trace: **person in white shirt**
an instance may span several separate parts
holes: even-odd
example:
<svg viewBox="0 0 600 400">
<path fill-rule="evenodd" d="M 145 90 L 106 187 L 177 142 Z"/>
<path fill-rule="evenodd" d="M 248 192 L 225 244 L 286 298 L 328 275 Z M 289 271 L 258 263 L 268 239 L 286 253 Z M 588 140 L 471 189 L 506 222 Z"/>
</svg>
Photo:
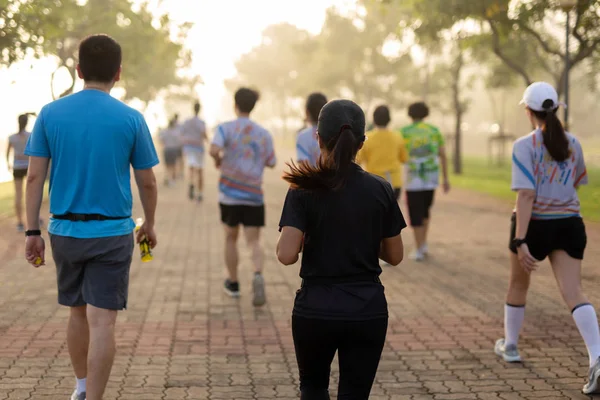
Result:
<svg viewBox="0 0 600 400">
<path fill-rule="evenodd" d="M 23 182 L 27 174 L 29 163 L 29 157 L 24 154 L 24 152 L 30 133 L 25 130 L 28 122 L 28 114 L 23 114 L 18 117 L 19 132 L 9 137 L 6 158 L 7 164 L 12 171 L 15 189 L 15 212 L 17 220 L 17 229 L 20 233 L 24 231 L 24 227 L 22 215 L 23 213 Z M 12 149 L 13 161 L 11 166 L 10 159 L 10 155 Z"/>
<path fill-rule="evenodd" d="M 514 142 L 512 160 L 512 190 L 517 192 L 516 206 L 512 216 L 511 232 L 509 248 L 511 253 L 511 269 L 508 293 L 506 298 L 504 322 L 505 337 L 496 341 L 495 352 L 507 362 L 521 362 L 517 346 L 521 327 L 524 319 L 526 299 L 531 278 L 538 267 L 538 263 L 548 257 L 563 298 L 585 343 L 589 357 L 589 382 L 582 388 L 585 394 L 597 393 L 600 388 L 600 333 L 595 309 L 583 292 L 581 284 L 581 267 L 587 240 L 585 226 L 580 213 L 580 204 L 577 193 L 578 187 L 587 183 L 587 173 L 581 145 L 578 139 L 566 131 L 556 115 L 559 105 L 557 92 L 549 83 L 537 82 L 526 88 L 522 101 L 535 131 Z"/>
<path fill-rule="evenodd" d="M 175 181 L 177 177 L 177 170 L 178 152 L 181 147 L 180 134 L 178 130 L 176 117 L 175 117 L 170 120 L 167 128 L 160 132 L 159 137 L 163 147 L 163 156 L 166 167 L 165 186 L 171 186 Z"/>
<path fill-rule="evenodd" d="M 183 147 L 183 151 L 189 170 L 190 176 L 190 180 L 188 196 L 192 200 L 197 198 L 198 202 L 202 200 L 203 182 L 203 175 L 205 148 L 205 143 L 207 139 L 206 128 L 205 122 L 199 118 L 199 114 L 201 107 L 199 102 L 194 103 L 194 116 L 184 122 L 181 128 L 181 136 Z"/>
</svg>

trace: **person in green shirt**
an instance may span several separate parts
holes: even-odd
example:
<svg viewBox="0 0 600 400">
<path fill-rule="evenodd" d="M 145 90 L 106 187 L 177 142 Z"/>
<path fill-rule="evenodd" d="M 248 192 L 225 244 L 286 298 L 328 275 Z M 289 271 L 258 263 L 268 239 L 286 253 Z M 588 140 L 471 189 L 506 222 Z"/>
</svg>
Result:
<svg viewBox="0 0 600 400">
<path fill-rule="evenodd" d="M 406 175 L 405 185 L 407 197 L 407 203 L 409 211 L 410 223 L 413 228 L 416 244 L 416 249 L 412 256 L 417 261 L 422 261 L 428 253 L 427 236 L 430 223 L 430 209 L 433 203 L 435 191 L 439 185 L 439 172 L 441 164 L 443 180 L 443 189 L 446 194 L 450 188 L 448 177 L 447 160 L 444 139 L 438 128 L 423 121 L 429 114 L 429 109 L 425 103 L 420 102 L 409 105 L 408 114 L 414 123 L 402 128 L 401 131 L 409 156 L 405 167 Z"/>
</svg>

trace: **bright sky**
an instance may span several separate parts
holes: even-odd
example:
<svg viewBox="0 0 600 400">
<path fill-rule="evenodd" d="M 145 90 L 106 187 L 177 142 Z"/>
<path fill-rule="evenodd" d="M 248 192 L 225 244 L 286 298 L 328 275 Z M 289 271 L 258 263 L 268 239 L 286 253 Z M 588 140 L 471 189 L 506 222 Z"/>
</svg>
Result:
<svg viewBox="0 0 600 400">
<path fill-rule="evenodd" d="M 222 110 L 223 99 L 227 94 L 223 85 L 223 80 L 236 74 L 234 64 L 238 57 L 260 43 L 262 30 L 273 23 L 287 22 L 317 34 L 324 21 L 326 8 L 336 6 L 346 10 L 354 4 L 355 0 L 304 0 L 300 1 L 282 0 L 195 0 L 153 0 L 153 4 L 161 10 L 169 12 L 175 20 L 195 22 L 195 26 L 190 33 L 186 46 L 192 50 L 194 55 L 193 70 L 202 77 L 205 83 L 200 89 L 200 98 L 203 105 L 203 115 L 209 124 L 221 118 L 231 115 L 231 110 Z M 17 130 L 16 119 L 18 114 L 31 111 L 38 112 L 43 105 L 51 101 L 50 86 L 50 75 L 55 67 L 52 58 L 41 60 L 29 60 L 13 65 L 9 71 L 0 71 L 0 163 L 0 181 L 8 179 L 4 154 L 5 137 Z M 156 127 L 156 121 L 151 117 L 160 110 L 152 109 L 148 114 L 148 122 L 152 130 Z M 57 85 L 60 85 L 60 77 L 57 77 Z"/>
</svg>

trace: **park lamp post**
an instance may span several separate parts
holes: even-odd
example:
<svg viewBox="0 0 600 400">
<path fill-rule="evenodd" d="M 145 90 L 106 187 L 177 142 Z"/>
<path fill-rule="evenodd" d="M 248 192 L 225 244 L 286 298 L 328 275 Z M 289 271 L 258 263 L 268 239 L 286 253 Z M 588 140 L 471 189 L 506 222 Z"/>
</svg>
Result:
<svg viewBox="0 0 600 400">
<path fill-rule="evenodd" d="M 569 91 L 570 87 L 569 85 L 570 63 L 569 38 L 570 40 L 570 18 L 571 10 L 577 5 L 577 0 L 558 0 L 558 3 L 561 9 L 566 13 L 565 36 L 565 66 L 564 89 L 565 108 L 564 109 L 564 123 L 566 128 L 568 128 L 569 118 Z"/>
</svg>

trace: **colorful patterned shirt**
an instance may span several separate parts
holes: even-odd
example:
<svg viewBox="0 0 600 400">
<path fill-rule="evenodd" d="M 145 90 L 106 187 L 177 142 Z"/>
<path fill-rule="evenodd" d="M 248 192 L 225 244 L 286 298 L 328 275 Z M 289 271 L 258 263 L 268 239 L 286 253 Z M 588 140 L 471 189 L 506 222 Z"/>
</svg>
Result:
<svg viewBox="0 0 600 400">
<path fill-rule="evenodd" d="M 224 151 L 221 167 L 221 176 L 219 184 L 220 195 L 219 199 L 220 203 L 230 205 L 264 205 L 262 186 L 263 172 L 266 166 L 273 167 L 276 162 L 272 137 L 268 131 L 256 123 L 247 118 L 239 118 L 233 121 L 225 122 L 217 127 L 212 143 Z"/>
<path fill-rule="evenodd" d="M 438 128 L 424 122 L 417 122 L 400 129 L 408 152 L 409 159 L 406 165 L 406 174 L 405 187 L 407 191 L 418 191 L 433 190 L 437 188 L 439 184 L 439 150 L 444 144 L 444 139 Z"/>
<path fill-rule="evenodd" d="M 522 189 L 535 190 L 536 194 L 532 212 L 532 219 L 556 219 L 580 216 L 580 204 L 576 189 L 579 185 L 586 184 L 588 180 L 581 144 L 573 135 L 567 133 L 571 155 L 564 162 L 557 162 L 551 157 L 543 143 L 543 135 L 541 130 L 535 130 L 530 134 L 519 139 L 514 143 L 512 158 L 512 190 L 516 191 Z"/>
</svg>

